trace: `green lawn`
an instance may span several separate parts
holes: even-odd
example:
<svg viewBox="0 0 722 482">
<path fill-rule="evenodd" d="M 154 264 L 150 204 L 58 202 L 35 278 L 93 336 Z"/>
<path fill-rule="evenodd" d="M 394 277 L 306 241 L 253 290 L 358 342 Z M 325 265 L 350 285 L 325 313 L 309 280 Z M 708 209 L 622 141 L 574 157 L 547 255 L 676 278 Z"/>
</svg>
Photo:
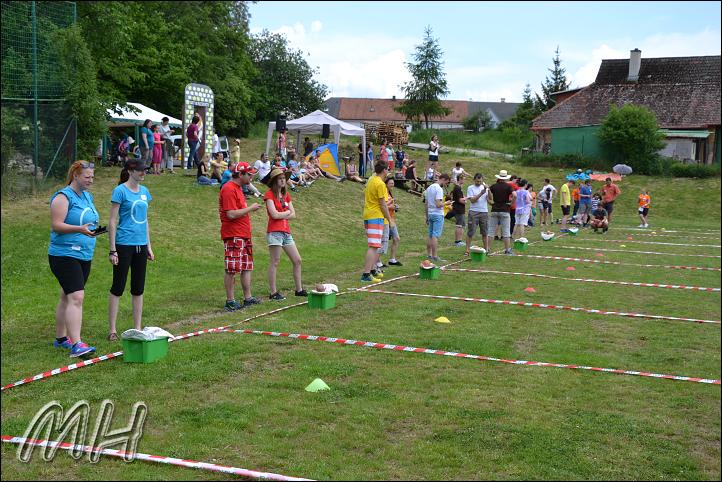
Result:
<svg viewBox="0 0 722 482">
<path fill-rule="evenodd" d="M 509 154 L 520 155 L 522 148 L 529 148 L 533 142 L 533 134 L 529 131 L 524 132 L 518 129 L 503 131 L 496 129 L 490 129 L 477 133 L 467 132 L 459 130 L 446 130 L 423 129 L 412 131 L 409 137 L 409 142 L 418 143 L 428 143 L 432 135 L 438 134 L 442 146 L 459 148 L 487 150 Z"/>
<path fill-rule="evenodd" d="M 172 343 L 167 358 L 150 365 L 126 364 L 119 358 L 12 389 L 2 393 L 2 435 L 22 435 L 37 409 L 54 399 L 67 408 L 79 400 L 90 401 L 93 418 L 104 398 L 116 402 L 114 429 L 124 426 L 133 403 L 143 399 L 150 408 L 138 451 L 315 479 L 720 479 L 720 386 L 559 368 L 533 367 L 236 333 L 217 333 Z M 606 367 L 720 379 L 720 325 L 663 321 L 525 307 L 403 297 L 346 290 L 357 287 L 366 243 L 361 222 L 363 186 L 320 181 L 293 197 L 299 218 L 291 226 L 304 261 L 304 283 L 332 282 L 343 290 L 334 310 L 318 311 L 302 306 L 243 323 L 240 328 L 302 333 L 461 352 L 503 358 Z M 262 305 L 232 315 L 223 311 L 222 250 L 217 209 L 217 188 L 193 186 L 194 176 L 148 176 L 146 183 L 154 198 L 149 215 L 156 261 L 148 266 L 144 321 L 178 334 L 230 324 L 298 301 L 269 302 L 266 275 L 269 255 L 264 242 L 266 215 L 262 210 L 253 215 L 256 270 L 253 277 L 253 293 L 266 299 Z M 48 193 L 2 204 L 2 385 L 72 362 L 67 354 L 51 347 L 59 285 L 46 265 L 49 230 Z M 636 197 L 642 186 L 651 190 L 650 226 L 660 235 L 662 229 L 720 231 L 720 180 L 667 179 L 632 176 L 623 180 L 612 229 L 604 236 L 587 232 L 530 246 L 525 253 L 637 263 L 721 267 L 718 258 L 663 256 L 564 249 L 560 246 L 719 255 L 720 248 L 610 243 L 606 239 L 719 245 L 720 234 L 690 234 L 714 239 L 687 239 L 684 233 L 668 233 L 669 237 L 645 237 L 620 228 L 637 226 Z M 599 284 L 477 273 L 447 272 L 436 282 L 412 277 L 382 286 L 390 291 L 526 301 L 619 311 L 721 320 L 720 293 Z M 36 455 L 30 464 L 18 462 L 15 447 L 2 444 L 2 479 L 162 480 L 223 479 L 223 475 L 137 461 L 130 464 L 106 457 L 98 464 L 72 460 L 64 451 L 48 464 Z M 493 255 L 482 265 L 466 260 L 454 267 L 537 273 L 563 277 L 720 287 L 720 272 L 607 265 Z M 106 260 L 108 237 L 100 238 L 85 299 L 83 337 L 104 355 L 122 348 L 105 340 L 111 267 Z M 388 267 L 386 279 L 416 272 L 425 250 L 423 205 L 417 197 L 398 191 L 401 268 Z M 445 169 L 461 159 L 467 172 L 483 171 L 488 181 L 502 168 L 541 184 L 547 176 L 559 187 L 566 170 L 527 168 L 484 159 L 441 155 Z M 117 182 L 118 169 L 98 169 L 93 191 L 104 225 L 108 218 L 110 193 Z M 447 222 L 440 255 L 453 262 L 462 258 L 463 250 L 452 247 L 453 225 Z M 278 278 L 280 291 L 292 296 L 291 264 L 283 257 Z M 130 296 L 125 293 L 118 321 L 120 331 L 131 327 Z M 266 140 L 244 140 L 244 158 L 255 160 Z M 312 395 L 302 389 L 318 376 L 332 388 Z M 451 324 L 434 323 L 438 315 L 450 318 Z M 527 237 L 540 241 L 538 227 Z"/>
</svg>

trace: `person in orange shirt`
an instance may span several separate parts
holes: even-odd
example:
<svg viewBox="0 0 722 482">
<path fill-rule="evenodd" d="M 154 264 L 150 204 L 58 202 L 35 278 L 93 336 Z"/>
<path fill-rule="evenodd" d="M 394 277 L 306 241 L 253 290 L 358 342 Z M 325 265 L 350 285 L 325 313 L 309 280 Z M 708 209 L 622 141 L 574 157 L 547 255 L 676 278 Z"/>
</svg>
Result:
<svg viewBox="0 0 722 482">
<path fill-rule="evenodd" d="M 638 201 L 639 205 L 638 212 L 641 222 L 639 226 L 641 228 L 645 228 L 649 227 L 647 217 L 651 201 L 651 198 L 648 190 L 643 189 L 638 197 Z"/>
<path fill-rule="evenodd" d="M 576 187 L 575 188 L 572 192 L 573 208 L 572 218 L 572 222 L 576 222 L 576 217 L 579 209 L 580 203 L 580 194 L 579 189 L 580 188 Z"/>
<path fill-rule="evenodd" d="M 614 202 L 617 197 L 621 194 L 621 191 L 617 185 L 613 183 L 611 178 L 607 177 L 605 180 L 605 185 L 602 186 L 601 190 L 603 206 L 608 214 L 608 220 L 610 224 L 612 220 L 612 214 L 614 207 Z"/>
</svg>

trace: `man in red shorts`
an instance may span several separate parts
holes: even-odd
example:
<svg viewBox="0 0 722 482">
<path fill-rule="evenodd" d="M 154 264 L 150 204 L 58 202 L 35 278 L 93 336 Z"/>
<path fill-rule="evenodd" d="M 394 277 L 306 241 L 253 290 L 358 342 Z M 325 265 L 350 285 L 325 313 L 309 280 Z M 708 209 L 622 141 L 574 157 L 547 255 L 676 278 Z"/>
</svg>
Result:
<svg viewBox="0 0 722 482">
<path fill-rule="evenodd" d="M 221 236 L 224 243 L 225 253 L 225 274 L 224 281 L 227 299 L 224 309 L 228 311 L 235 311 L 254 304 L 259 304 L 261 301 L 251 295 L 251 274 L 253 266 L 250 213 L 258 210 L 261 206 L 257 202 L 248 207 L 241 187 L 249 184 L 256 170 L 250 167 L 248 163 L 240 162 L 233 167 L 231 180 L 225 183 L 221 189 L 219 197 L 219 212 L 221 223 Z M 235 276 L 239 272 L 244 296 L 243 305 L 235 300 Z"/>
</svg>

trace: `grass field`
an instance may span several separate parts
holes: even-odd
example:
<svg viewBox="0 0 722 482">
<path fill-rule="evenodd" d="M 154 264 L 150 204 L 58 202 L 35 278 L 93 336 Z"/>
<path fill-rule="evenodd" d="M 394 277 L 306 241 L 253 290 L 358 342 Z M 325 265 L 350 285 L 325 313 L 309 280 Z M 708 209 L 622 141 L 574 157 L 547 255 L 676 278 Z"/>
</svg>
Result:
<svg viewBox="0 0 722 482">
<path fill-rule="evenodd" d="M 23 435 L 35 411 L 53 399 L 67 408 L 81 399 L 91 402 L 91 429 L 102 399 L 116 402 L 114 429 L 125 425 L 133 403 L 142 399 L 150 409 L 138 451 L 315 479 L 720 479 L 720 387 L 706 384 L 547 367 L 535 367 L 236 333 L 215 333 L 172 343 L 167 358 L 150 365 L 126 364 L 118 358 L 2 392 L 2 435 Z M 318 311 L 301 306 L 240 324 L 236 328 L 311 334 L 515 359 L 633 370 L 720 379 L 720 325 L 646 319 L 535 308 L 357 292 L 365 246 L 361 221 L 363 185 L 320 181 L 293 197 L 299 218 L 291 226 L 303 260 L 305 287 L 321 282 L 337 283 L 343 292 L 334 310 Z M 253 214 L 255 257 L 253 293 L 265 299 L 263 304 L 238 313 L 223 312 L 222 250 L 217 209 L 217 187 L 194 187 L 194 176 L 148 176 L 146 184 L 153 196 L 149 216 L 156 261 L 148 266 L 143 323 L 163 327 L 177 335 L 233 323 L 295 302 L 289 261 L 283 257 L 277 279 L 288 300 L 268 302 L 265 212 Z M 571 257 L 644 264 L 720 267 L 720 258 L 681 256 L 685 254 L 720 255 L 720 248 L 631 243 L 627 241 L 720 245 L 720 180 L 667 179 L 633 176 L 623 180 L 612 229 L 605 236 L 588 233 L 530 245 L 525 254 Z M 71 363 L 66 353 L 52 347 L 58 285 L 47 265 L 50 193 L 2 204 L 2 385 Z M 578 282 L 485 273 L 447 271 L 437 282 L 410 277 L 378 287 L 390 291 L 562 304 L 576 307 L 720 320 L 720 293 Z M 2 479 L 167 480 L 228 478 L 220 474 L 141 462 L 128 463 L 105 457 L 96 465 L 61 452 L 48 464 L 37 453 L 30 464 L 18 462 L 14 445 L 2 444 Z M 484 265 L 465 260 L 453 267 L 544 274 L 560 277 L 720 287 L 720 272 L 596 264 L 521 257 L 491 256 Z M 122 349 L 120 343 L 107 341 L 107 295 L 112 273 L 106 258 L 108 239 L 100 238 L 85 298 L 83 337 L 103 354 Z M 386 279 L 415 273 L 425 252 L 423 205 L 418 198 L 398 190 L 401 268 L 387 268 Z M 484 159 L 441 156 L 444 168 L 461 159 L 467 172 L 482 171 L 488 180 L 503 167 L 540 185 L 549 176 L 558 188 L 566 171 L 514 166 Z M 97 169 L 93 191 L 104 225 L 108 218 L 110 193 L 117 181 L 118 169 Z M 650 225 L 660 238 L 621 228 L 637 226 L 636 197 L 642 186 L 651 189 Z M 439 253 L 450 262 L 463 259 L 463 250 L 452 247 L 453 225 L 446 223 Z M 125 293 L 118 321 L 120 331 L 131 327 L 130 296 Z M 255 159 L 266 141 L 244 140 L 244 157 Z M 313 394 L 302 389 L 319 376 L 332 390 Z M 580 249 L 593 248 L 666 253 L 670 256 Z M 452 324 L 434 323 L 437 316 L 448 316 Z M 539 241 L 538 227 L 527 237 Z"/>
</svg>

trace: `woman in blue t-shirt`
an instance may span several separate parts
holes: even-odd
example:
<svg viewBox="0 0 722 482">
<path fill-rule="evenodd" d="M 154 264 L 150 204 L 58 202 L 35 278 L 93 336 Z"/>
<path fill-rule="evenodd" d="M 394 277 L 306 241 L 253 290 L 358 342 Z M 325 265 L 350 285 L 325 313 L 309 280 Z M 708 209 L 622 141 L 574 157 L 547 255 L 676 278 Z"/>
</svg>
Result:
<svg viewBox="0 0 722 482">
<path fill-rule="evenodd" d="M 151 119 L 146 119 L 143 124 L 140 130 L 140 143 L 142 159 L 149 163 L 151 161 L 154 148 L 154 140 L 153 125 Z"/>
<path fill-rule="evenodd" d="M 92 186 L 94 178 L 94 164 L 83 161 L 77 161 L 70 166 L 67 177 L 67 186 L 53 194 L 50 201 L 51 215 L 51 232 L 48 256 L 51 270 L 58 280 L 61 287 L 60 299 L 56 309 L 56 334 L 55 347 L 69 349 L 71 357 L 78 357 L 95 352 L 95 347 L 89 346 L 81 341 L 81 333 L 84 295 L 84 287 L 88 279 L 96 243 L 94 230 L 98 228 L 99 216 L 93 202 L 93 197 L 87 190 Z"/>
<path fill-rule="evenodd" d="M 109 297 L 109 341 L 117 341 L 116 322 L 120 300 L 125 288 L 129 269 L 131 272 L 131 288 L 134 329 L 142 330 L 142 319 L 143 297 L 147 260 L 155 260 L 151 245 L 147 215 L 148 204 L 152 199 L 148 189 L 140 184 L 144 179 L 147 164 L 141 159 L 128 161 L 121 173 L 118 185 L 112 192 L 109 222 L 110 248 L 109 258 L 113 268 L 113 280 Z"/>
</svg>

